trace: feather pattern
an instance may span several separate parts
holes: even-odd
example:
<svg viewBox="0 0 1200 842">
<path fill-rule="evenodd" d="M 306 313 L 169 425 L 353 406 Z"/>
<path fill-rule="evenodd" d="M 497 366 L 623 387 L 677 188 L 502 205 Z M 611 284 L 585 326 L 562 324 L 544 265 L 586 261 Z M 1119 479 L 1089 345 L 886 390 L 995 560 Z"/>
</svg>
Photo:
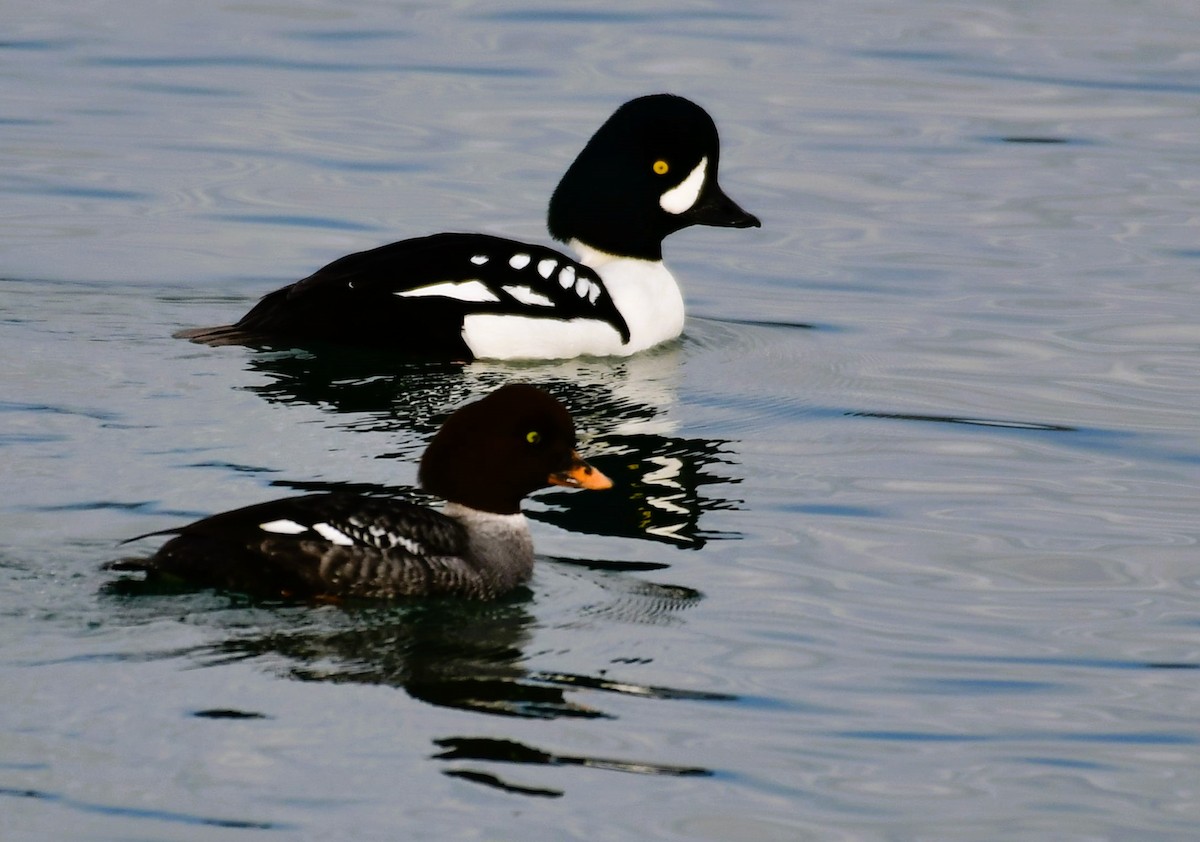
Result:
<svg viewBox="0 0 1200 842">
<path fill-rule="evenodd" d="M 364 344 L 364 338 L 377 337 L 379 345 L 396 346 L 398 336 L 406 336 L 405 345 L 467 353 L 461 334 L 462 320 L 473 314 L 516 315 L 539 320 L 570 321 L 583 318 L 607 324 L 627 343 L 631 332 L 598 273 L 555 249 L 483 234 L 443 233 L 398 242 L 342 257 L 308 277 L 266 296 L 235 325 L 188 334 L 200 341 L 241 341 L 241 337 L 263 333 L 301 333 L 313 338 Z M 447 334 L 443 327 L 447 320 L 458 323 L 460 330 Z"/>
</svg>

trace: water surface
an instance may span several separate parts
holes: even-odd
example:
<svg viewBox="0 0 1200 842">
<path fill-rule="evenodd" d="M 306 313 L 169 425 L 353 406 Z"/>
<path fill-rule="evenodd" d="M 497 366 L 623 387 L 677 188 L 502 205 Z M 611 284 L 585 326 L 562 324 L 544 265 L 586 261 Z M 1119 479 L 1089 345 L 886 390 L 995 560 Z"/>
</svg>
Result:
<svg viewBox="0 0 1200 842">
<path fill-rule="evenodd" d="M 1200 813 L 1196 707 L 1200 641 L 1198 382 L 1195 13 L 1186 3 L 988 3 L 645 4 L 629 11 L 535 3 L 490 5 L 53 3 L 0 5 L 8 25 L 0 46 L 0 484 L 0 825 L 4 839 L 1191 839 Z M 179 328 L 231 321 L 264 293 L 350 251 L 441 230 L 476 230 L 545 242 L 544 208 L 557 179 L 590 133 L 624 99 L 661 89 L 688 95 L 713 111 L 723 134 L 722 183 L 765 226 L 755 231 L 691 229 L 668 240 L 667 259 L 686 287 L 690 319 L 682 342 L 630 360 L 516 365 L 410 364 L 380 355 L 194 346 L 170 337 Z M 446 412 L 512 378 L 545 384 L 575 409 L 587 450 L 620 487 L 608 495 L 541 494 L 530 504 L 540 561 L 531 586 L 494 605 L 275 606 L 204 591 L 148 592 L 114 583 L 103 562 L 154 547 L 119 541 L 230 507 L 308 489 L 412 490 L 416 458 Z"/>
</svg>

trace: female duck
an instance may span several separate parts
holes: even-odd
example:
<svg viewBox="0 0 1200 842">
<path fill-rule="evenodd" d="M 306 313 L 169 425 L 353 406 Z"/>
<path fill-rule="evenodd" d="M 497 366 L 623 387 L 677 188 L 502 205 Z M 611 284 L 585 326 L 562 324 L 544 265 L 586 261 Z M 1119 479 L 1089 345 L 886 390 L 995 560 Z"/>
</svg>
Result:
<svg viewBox="0 0 1200 842">
<path fill-rule="evenodd" d="M 519 503 L 532 492 L 553 485 L 589 489 L 609 489 L 611 481 L 576 454 L 574 420 L 557 400 L 534 386 L 512 383 L 451 414 L 420 460 L 419 484 L 448 501 L 441 511 L 395 499 L 339 494 L 317 494 L 274 500 L 207 517 L 190 525 L 151 534 L 175 534 L 151 558 L 116 561 L 110 569 L 147 571 L 149 576 L 180 579 L 200 585 L 281 598 L 397 597 L 449 595 L 489 600 L 520 585 L 530 577 L 534 559 L 532 539 Z"/>
</svg>

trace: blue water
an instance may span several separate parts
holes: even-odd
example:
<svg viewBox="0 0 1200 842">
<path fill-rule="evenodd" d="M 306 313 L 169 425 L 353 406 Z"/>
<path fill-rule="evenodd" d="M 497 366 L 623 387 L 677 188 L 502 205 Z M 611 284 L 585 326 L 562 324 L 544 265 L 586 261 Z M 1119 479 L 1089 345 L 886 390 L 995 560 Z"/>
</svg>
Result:
<svg viewBox="0 0 1200 842">
<path fill-rule="evenodd" d="M 1200 421 L 1196 153 L 1198 17 L 1186 3 L 790 3 L 593 5 L 68 3 L 0 5 L 0 618 L 0 838 L 6 840 L 476 839 L 953 840 L 1193 839 L 1200 816 Z M 667 260 L 686 288 L 690 319 L 682 342 L 630 360 L 521 365 L 415 365 L 364 353 L 329 356 L 196 346 L 170 337 L 179 328 L 231 321 L 263 294 L 347 252 L 441 230 L 479 230 L 546 243 L 544 208 L 557 179 L 589 135 L 622 100 L 664 89 L 705 104 L 722 130 L 724 188 L 765 224 L 758 230 L 689 229 L 667 240 Z M 201 591 L 129 592 L 101 564 L 154 546 L 120 541 L 236 505 L 319 488 L 410 490 L 415 460 L 445 411 L 512 378 L 546 384 L 576 410 L 587 451 L 620 488 L 607 495 L 540 494 L 530 505 L 540 563 L 530 588 L 494 605 L 276 606 Z"/>
</svg>

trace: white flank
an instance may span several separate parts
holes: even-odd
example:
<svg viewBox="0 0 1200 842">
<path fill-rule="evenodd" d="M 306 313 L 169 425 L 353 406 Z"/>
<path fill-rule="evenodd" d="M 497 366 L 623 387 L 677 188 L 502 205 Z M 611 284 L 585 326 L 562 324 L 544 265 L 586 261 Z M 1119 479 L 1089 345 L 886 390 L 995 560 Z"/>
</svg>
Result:
<svg viewBox="0 0 1200 842">
<path fill-rule="evenodd" d="M 687 177 L 678 185 L 662 194 L 659 203 L 663 210 L 673 214 L 680 214 L 690 209 L 698 199 L 706 178 L 707 158 L 703 157 L 698 164 Z"/>
<path fill-rule="evenodd" d="M 259 528 L 267 532 L 282 534 L 297 534 L 308 531 L 309 527 L 298 523 L 288 519 L 281 519 L 259 524 Z"/>
<path fill-rule="evenodd" d="M 574 239 L 569 245 L 580 253 L 582 262 L 599 273 L 609 297 L 624 317 L 630 330 L 630 342 L 624 343 L 611 325 L 597 319 L 564 320 L 502 314 L 468 314 L 464 321 L 463 338 L 474 355 L 482 359 L 564 359 L 580 356 L 629 356 L 680 336 L 684 323 L 684 302 L 678 284 L 662 262 L 619 257 L 598 251 Z M 591 283 L 581 294 L 599 297 L 600 287 Z M 559 276 L 560 283 L 566 271 L 565 267 Z M 576 274 L 571 281 L 581 280 Z"/>
<path fill-rule="evenodd" d="M 327 540 L 334 544 L 342 546 L 350 546 L 354 544 L 353 539 L 343 533 L 339 530 L 327 523 L 317 523 L 311 528 Z"/>
<path fill-rule="evenodd" d="M 593 319 L 575 319 L 567 321 L 550 318 L 501 314 L 477 314 L 467 314 L 464 320 L 463 336 L 466 343 L 476 357 L 483 359 L 565 359 L 583 355 L 606 356 L 624 353 L 618 334 L 609 324 Z"/>
<path fill-rule="evenodd" d="M 595 319 L 576 319 L 568 321 L 498 314 L 468 314 L 464 321 L 463 338 L 476 357 L 487 359 L 561 359 L 579 356 L 628 356 L 678 336 L 683 331 L 684 307 L 681 293 L 674 279 L 661 262 L 616 258 L 605 265 L 602 274 L 608 293 L 626 320 L 631 332 L 630 342 L 622 343 L 619 335 L 611 325 Z"/>
<path fill-rule="evenodd" d="M 453 298 L 463 301 L 476 302 L 496 302 L 500 300 L 485 284 L 477 280 L 460 282 L 442 282 L 410 290 L 393 293 L 399 297 L 416 297 L 433 296 Z"/>
<path fill-rule="evenodd" d="M 553 301 L 547 297 L 535 291 L 528 286 L 514 285 L 507 285 L 502 288 L 519 302 L 532 306 L 553 307 Z"/>
</svg>

